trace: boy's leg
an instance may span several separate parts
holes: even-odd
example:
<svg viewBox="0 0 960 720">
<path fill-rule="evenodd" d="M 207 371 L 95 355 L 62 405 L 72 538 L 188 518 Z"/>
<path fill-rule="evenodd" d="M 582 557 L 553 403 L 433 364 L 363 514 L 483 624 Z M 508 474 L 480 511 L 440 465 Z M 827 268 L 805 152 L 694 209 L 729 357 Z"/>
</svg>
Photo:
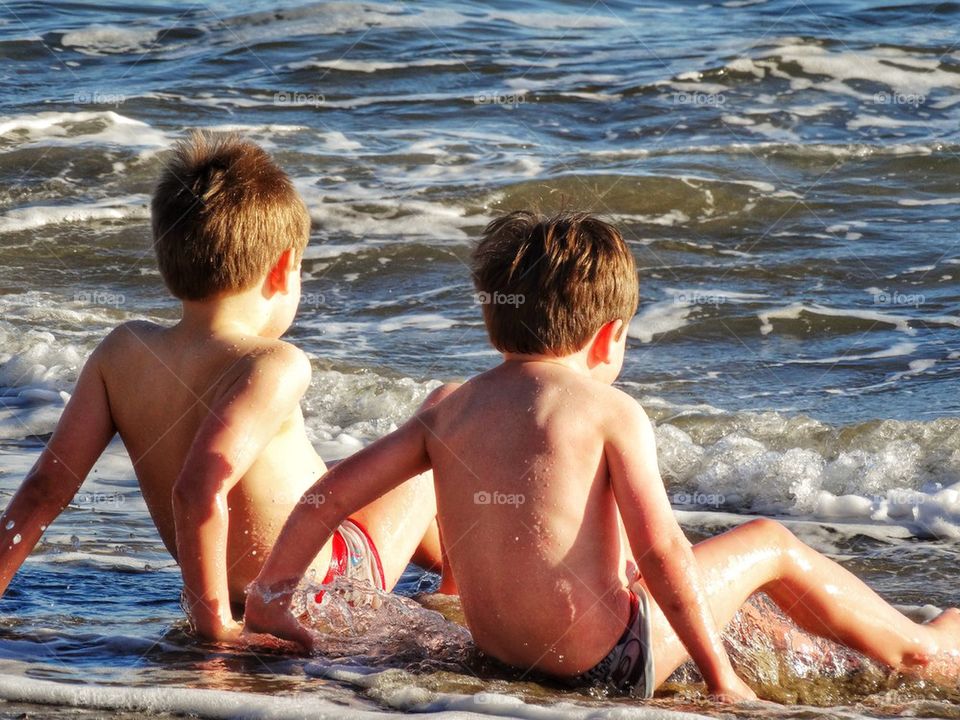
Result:
<svg viewBox="0 0 960 720">
<path fill-rule="evenodd" d="M 715 620 L 721 627 L 725 626 L 752 593 L 763 590 L 804 630 L 841 643 L 891 667 L 921 669 L 939 652 L 960 648 L 960 611 L 949 610 L 931 624 L 918 625 L 892 607 L 853 574 L 801 542 L 785 527 L 772 520 L 758 519 L 698 544 L 693 548 Z M 656 686 L 661 683 L 689 656 L 655 602 L 651 602 L 654 659 L 656 670 Z M 939 672 L 957 672 L 957 667 L 942 667 Z M 946 662 L 955 666 L 958 660 L 940 656 Z"/>
<path fill-rule="evenodd" d="M 416 552 L 425 534 L 436 517 L 436 505 L 432 474 L 428 472 L 409 480 L 351 516 L 367 530 L 380 557 L 387 590 L 392 590 Z"/>
<path fill-rule="evenodd" d="M 439 573 L 443 564 L 443 553 L 437 520 L 435 518 L 431 522 L 410 561 L 425 569 Z"/>
<path fill-rule="evenodd" d="M 432 473 L 428 471 L 406 482 L 351 516 L 363 525 L 371 537 L 380 556 L 388 591 L 392 589 L 411 560 L 415 556 L 418 563 L 430 569 L 439 569 L 442 565 L 442 553 L 436 519 L 436 500 Z M 421 405 L 420 410 L 430 407 L 440 402 L 460 385 L 449 383 L 434 390 Z"/>
</svg>

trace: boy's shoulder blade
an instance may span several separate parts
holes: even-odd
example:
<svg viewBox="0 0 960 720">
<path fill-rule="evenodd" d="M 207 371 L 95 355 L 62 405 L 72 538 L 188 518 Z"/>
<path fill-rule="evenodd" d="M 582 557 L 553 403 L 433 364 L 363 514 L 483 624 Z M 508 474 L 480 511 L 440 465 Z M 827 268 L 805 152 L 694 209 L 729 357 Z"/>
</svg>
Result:
<svg viewBox="0 0 960 720">
<path fill-rule="evenodd" d="M 306 353 L 290 343 L 280 340 L 258 340 L 255 344 L 247 349 L 242 360 L 242 364 L 247 373 L 255 377 L 281 378 L 286 382 L 305 386 L 309 384 L 312 368 Z"/>
</svg>

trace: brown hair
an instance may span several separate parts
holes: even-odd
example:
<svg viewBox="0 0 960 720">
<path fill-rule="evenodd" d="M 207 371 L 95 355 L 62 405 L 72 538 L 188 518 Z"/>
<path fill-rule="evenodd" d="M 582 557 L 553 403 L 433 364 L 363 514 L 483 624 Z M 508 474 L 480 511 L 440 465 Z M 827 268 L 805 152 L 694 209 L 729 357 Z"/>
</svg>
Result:
<svg viewBox="0 0 960 720">
<path fill-rule="evenodd" d="M 563 213 L 550 217 L 522 209 L 496 219 L 487 225 L 473 255 L 473 275 L 491 342 L 501 352 L 566 355 L 580 350 L 597 330 L 609 321 L 621 319 L 626 325 L 636 311 L 639 291 L 635 264 L 631 251 L 615 227 L 587 213 Z"/>
<path fill-rule="evenodd" d="M 166 163 L 151 203 L 153 242 L 161 274 L 171 293 L 184 301 L 205 299 L 226 291 L 241 291 L 252 287 L 277 261 L 285 250 L 294 248 L 299 258 L 309 239 L 310 219 L 305 205 L 288 177 L 261 147 L 234 135 L 212 135 L 195 131 L 191 136 L 174 147 L 172 157 Z"/>
</svg>

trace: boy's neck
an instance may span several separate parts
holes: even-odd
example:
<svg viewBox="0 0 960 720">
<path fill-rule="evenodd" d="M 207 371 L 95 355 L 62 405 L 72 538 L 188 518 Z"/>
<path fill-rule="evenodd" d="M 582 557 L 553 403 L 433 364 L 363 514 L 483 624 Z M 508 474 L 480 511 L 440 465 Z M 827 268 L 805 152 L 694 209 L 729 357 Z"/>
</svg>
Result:
<svg viewBox="0 0 960 720">
<path fill-rule="evenodd" d="M 265 303 L 259 287 L 244 292 L 225 294 L 217 297 L 200 300 L 182 300 L 182 316 L 179 327 L 186 331 L 209 335 L 261 335 L 270 323 L 270 306 Z"/>
<path fill-rule="evenodd" d="M 505 363 L 516 364 L 523 364 L 542 363 L 560 366 L 587 377 L 591 374 L 586 358 L 585 352 L 582 350 L 576 353 L 561 356 L 544 354 L 527 354 L 507 352 L 503 352 L 503 359 Z"/>
</svg>

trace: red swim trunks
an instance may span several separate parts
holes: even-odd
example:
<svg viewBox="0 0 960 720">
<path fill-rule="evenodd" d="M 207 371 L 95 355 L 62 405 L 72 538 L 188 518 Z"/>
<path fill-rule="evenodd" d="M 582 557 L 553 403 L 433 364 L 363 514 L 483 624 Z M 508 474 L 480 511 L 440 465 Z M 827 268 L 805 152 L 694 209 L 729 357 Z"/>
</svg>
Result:
<svg viewBox="0 0 960 720">
<path fill-rule="evenodd" d="M 328 572 L 322 581 L 322 585 L 327 585 L 336 578 L 341 577 L 367 582 L 376 589 L 382 591 L 386 590 L 385 578 L 379 554 L 369 534 L 361 524 L 347 518 L 333 534 L 331 560 Z M 314 597 L 317 604 L 322 601 L 324 594 L 322 590 Z"/>
</svg>

